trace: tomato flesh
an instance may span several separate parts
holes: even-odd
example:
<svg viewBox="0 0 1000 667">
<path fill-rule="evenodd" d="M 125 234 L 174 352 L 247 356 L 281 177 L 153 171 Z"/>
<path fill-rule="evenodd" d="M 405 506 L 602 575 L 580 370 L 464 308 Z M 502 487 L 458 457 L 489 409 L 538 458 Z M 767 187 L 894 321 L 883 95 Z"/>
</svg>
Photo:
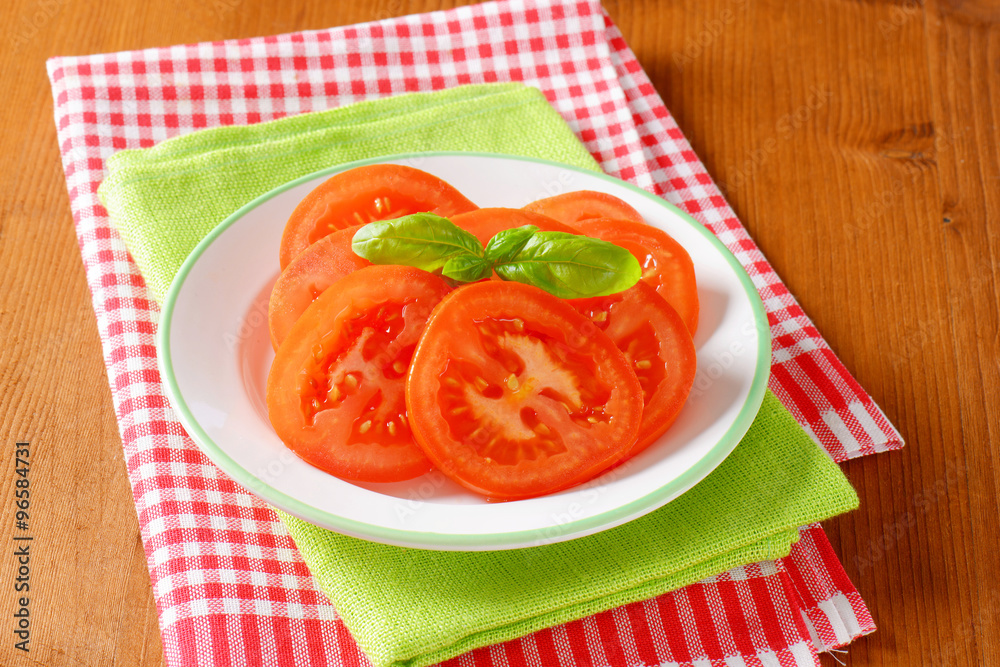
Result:
<svg viewBox="0 0 1000 667">
<path fill-rule="evenodd" d="M 474 234 L 481 243 L 485 246 L 491 238 L 501 231 L 527 225 L 536 225 L 540 231 L 555 231 L 578 234 L 577 230 L 567 225 L 546 216 L 521 209 L 496 207 L 494 208 L 484 208 L 454 216 L 450 219 L 454 224 Z"/>
<path fill-rule="evenodd" d="M 318 468 L 344 479 L 369 482 L 400 481 L 424 474 L 432 465 L 413 439 L 405 398 L 405 378 L 413 352 L 432 309 L 450 289 L 441 278 L 414 268 L 395 266 L 370 266 L 351 273 L 339 281 L 335 290 L 326 290 L 305 310 L 277 351 L 267 383 L 268 416 L 280 439 L 299 456 Z"/>
<path fill-rule="evenodd" d="M 676 311 L 647 284 L 640 282 L 628 290 L 608 296 L 571 300 L 571 304 L 608 336 L 623 353 L 634 371 L 640 384 L 644 402 L 642 422 L 636 442 L 626 456 L 631 457 L 646 448 L 664 433 L 675 420 L 684 404 L 693 384 L 697 368 L 696 349 L 686 325 Z"/>
<path fill-rule="evenodd" d="M 654 288 L 680 315 L 692 336 L 697 330 L 699 311 L 699 303 L 695 273 L 692 260 L 684 248 L 665 232 L 648 224 L 608 219 L 587 220 L 579 224 L 580 233 L 614 243 L 628 250 L 635 256 L 643 270 L 642 280 Z"/>
<path fill-rule="evenodd" d="M 435 310 L 415 352 L 405 390 L 414 436 L 429 458 L 445 473 L 469 489 L 498 501 L 525 498 L 557 491 L 589 479 L 625 455 L 635 442 L 642 414 L 641 386 L 624 356 L 604 333 L 597 331 L 567 303 L 533 286 L 488 280 L 456 289 Z"/>
<path fill-rule="evenodd" d="M 383 164 L 359 167 L 337 174 L 324 182 L 307 195 L 294 210 L 287 223 L 282 237 L 279 256 L 282 269 L 311 244 L 336 230 L 380 220 L 391 219 L 418 212 L 432 212 L 445 218 L 478 208 L 447 182 L 420 170 L 400 165 Z"/>
<path fill-rule="evenodd" d="M 635 209 L 622 200 L 609 194 L 594 191 L 582 190 L 560 194 L 536 201 L 524 207 L 524 210 L 544 215 L 571 226 L 592 219 L 604 218 L 630 221 L 644 224 L 644 219 Z"/>
<path fill-rule="evenodd" d="M 360 229 L 359 225 L 332 233 L 310 246 L 296 257 L 281 273 L 271 292 L 268 315 L 270 336 L 273 347 L 276 351 L 296 321 L 310 304 L 331 285 L 348 274 L 371 264 L 352 251 L 353 234 Z"/>
</svg>

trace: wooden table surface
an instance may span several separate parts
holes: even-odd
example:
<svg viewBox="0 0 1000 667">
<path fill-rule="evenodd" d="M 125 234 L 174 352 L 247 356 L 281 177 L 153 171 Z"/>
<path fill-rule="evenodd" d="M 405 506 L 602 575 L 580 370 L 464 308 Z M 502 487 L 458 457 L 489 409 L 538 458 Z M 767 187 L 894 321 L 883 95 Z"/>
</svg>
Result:
<svg viewBox="0 0 1000 667">
<path fill-rule="evenodd" d="M 759 245 L 837 353 L 909 442 L 904 450 L 848 462 L 844 467 L 862 499 L 860 510 L 826 523 L 831 540 L 879 625 L 878 632 L 853 644 L 844 658 L 851 666 L 1000 665 L 1000 534 L 998 526 L 1000 399 L 1000 153 L 1000 7 L 986 0 L 813 0 L 801 3 L 776 0 L 608 1 L 609 11 L 690 141 Z M 120 0 L 7 0 L 0 9 L 7 44 L 0 54 L 2 192 L 0 196 L 0 420 L 4 451 L 0 488 L 0 631 L 0 665 L 159 665 L 164 662 L 150 586 L 95 323 L 60 164 L 44 58 L 260 35 L 332 26 L 454 6 L 430 0 L 361 0 L 352 3 L 246 0 L 177 0 L 163 4 Z M 29 655 L 13 650 L 14 442 L 32 442 L 32 641 Z"/>
</svg>

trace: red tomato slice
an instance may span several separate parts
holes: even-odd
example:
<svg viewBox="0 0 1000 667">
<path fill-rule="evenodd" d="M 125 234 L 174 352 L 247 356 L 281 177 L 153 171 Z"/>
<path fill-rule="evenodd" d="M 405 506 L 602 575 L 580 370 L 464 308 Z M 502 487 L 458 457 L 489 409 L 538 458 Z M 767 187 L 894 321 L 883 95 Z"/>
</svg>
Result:
<svg viewBox="0 0 1000 667">
<path fill-rule="evenodd" d="M 412 355 L 431 310 L 450 289 L 441 278 L 411 267 L 370 265 L 346 276 L 309 306 L 293 326 L 274 358 L 266 387 L 269 418 L 280 439 L 299 456 L 316 467 L 344 479 L 369 482 L 385 482 L 409 479 L 431 470 L 431 463 L 412 439 L 404 396 L 405 375 Z"/>
<path fill-rule="evenodd" d="M 648 224 L 620 220 L 601 219 L 582 222 L 579 227 L 581 233 L 614 243 L 629 250 L 637 259 L 643 270 L 642 280 L 651 285 L 679 314 L 693 337 L 697 328 L 699 311 L 699 304 L 695 274 L 692 260 L 684 248 L 665 232 Z"/>
<path fill-rule="evenodd" d="M 618 198 L 608 194 L 594 191 L 582 190 L 562 194 L 536 201 L 524 207 L 526 211 L 542 214 L 568 225 L 574 226 L 586 220 L 604 218 L 633 221 L 639 223 L 645 222 L 641 215 L 630 205 Z"/>
<path fill-rule="evenodd" d="M 673 308 L 647 284 L 641 281 L 628 290 L 608 296 L 572 300 L 568 302 L 609 337 L 624 354 L 639 379 L 644 402 L 642 421 L 637 440 L 626 456 L 633 456 L 644 449 L 666 431 L 676 418 L 684 404 L 693 384 L 697 367 L 696 352 L 691 336 L 683 321 Z"/>
<path fill-rule="evenodd" d="M 314 300 L 336 281 L 359 269 L 371 265 L 368 261 L 356 255 L 352 249 L 353 234 L 362 226 L 358 225 L 325 236 L 301 253 L 282 271 L 271 292 L 268 315 L 272 347 L 277 350 L 298 318 Z"/>
<path fill-rule="evenodd" d="M 555 492 L 591 478 L 622 457 L 635 442 L 642 415 L 641 387 L 623 354 L 569 304 L 537 288 L 514 282 L 486 281 L 459 288 L 446 297 L 432 315 L 415 352 L 406 385 L 407 408 L 415 438 L 433 462 L 446 474 L 469 489 L 495 500 L 521 499 Z"/>
<path fill-rule="evenodd" d="M 280 247 L 280 265 L 283 270 L 294 257 L 314 242 L 336 230 L 378 220 L 391 219 L 418 212 L 432 212 L 445 218 L 478 208 L 448 183 L 428 173 L 406 166 L 386 164 L 359 167 L 335 175 L 310 192 L 295 209 L 286 224 Z"/>
<path fill-rule="evenodd" d="M 535 225 L 542 231 L 557 231 L 578 234 L 578 230 L 545 216 L 520 209 L 504 208 L 483 208 L 451 217 L 452 222 L 458 226 L 474 234 L 484 246 L 497 233 L 504 230 L 527 225 Z"/>
</svg>

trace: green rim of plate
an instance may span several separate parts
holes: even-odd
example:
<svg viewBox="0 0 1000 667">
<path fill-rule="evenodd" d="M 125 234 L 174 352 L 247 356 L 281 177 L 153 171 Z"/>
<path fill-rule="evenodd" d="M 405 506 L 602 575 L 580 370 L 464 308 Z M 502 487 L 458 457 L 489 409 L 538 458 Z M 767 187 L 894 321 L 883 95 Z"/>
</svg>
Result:
<svg viewBox="0 0 1000 667">
<path fill-rule="evenodd" d="M 663 506 L 700 482 L 729 455 L 749 429 L 761 406 L 769 379 L 771 355 L 770 328 L 762 301 L 752 281 L 740 263 L 715 235 L 688 214 L 656 195 L 606 174 L 544 159 L 480 152 L 445 151 L 386 155 L 342 164 L 302 176 L 254 199 L 226 218 L 198 244 L 184 262 L 171 283 L 164 302 L 156 339 L 159 365 L 167 394 L 185 429 L 210 460 L 250 491 L 279 509 L 313 524 L 355 537 L 389 544 L 439 550 L 482 550 L 527 547 L 577 538 L 619 525 Z M 757 365 L 746 400 L 730 427 L 706 454 L 677 478 L 641 498 L 593 516 L 544 528 L 483 535 L 449 534 L 402 530 L 356 521 L 313 507 L 267 484 L 237 463 L 206 433 L 190 411 L 177 385 L 169 344 L 174 306 L 187 276 L 207 248 L 227 229 L 251 210 L 287 190 L 312 180 L 362 166 L 425 157 L 478 157 L 529 162 L 558 167 L 601 179 L 640 195 L 667 209 L 688 223 L 718 250 L 735 272 L 750 302 L 758 335 Z"/>
</svg>

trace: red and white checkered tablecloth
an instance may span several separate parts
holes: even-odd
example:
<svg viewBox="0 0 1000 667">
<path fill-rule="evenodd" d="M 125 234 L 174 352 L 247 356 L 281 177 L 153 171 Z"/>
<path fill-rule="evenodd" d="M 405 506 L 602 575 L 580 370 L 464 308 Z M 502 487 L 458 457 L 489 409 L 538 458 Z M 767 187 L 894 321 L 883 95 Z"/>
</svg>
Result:
<svg viewBox="0 0 1000 667">
<path fill-rule="evenodd" d="M 901 437 L 828 347 L 729 208 L 617 30 L 596 1 L 527 0 L 498 2 L 335 29 L 81 57 L 54 58 L 47 63 L 55 101 L 55 117 L 72 210 L 96 314 L 159 616 L 166 658 L 170 665 L 368 665 L 272 510 L 217 469 L 188 438 L 167 403 L 157 369 L 154 337 L 159 311 L 96 195 L 107 157 L 119 149 L 143 147 L 198 128 L 252 123 L 410 91 L 428 91 L 469 83 L 518 80 L 540 88 L 606 170 L 680 206 L 718 235 L 753 277 L 768 312 L 774 342 L 771 389 L 812 436 L 838 461 L 902 446 Z M 874 630 L 872 619 L 818 526 L 808 526 L 788 558 L 736 568 L 675 592 L 475 651 L 448 662 L 463 666 L 802 665 L 816 665 L 816 654 Z"/>
</svg>

